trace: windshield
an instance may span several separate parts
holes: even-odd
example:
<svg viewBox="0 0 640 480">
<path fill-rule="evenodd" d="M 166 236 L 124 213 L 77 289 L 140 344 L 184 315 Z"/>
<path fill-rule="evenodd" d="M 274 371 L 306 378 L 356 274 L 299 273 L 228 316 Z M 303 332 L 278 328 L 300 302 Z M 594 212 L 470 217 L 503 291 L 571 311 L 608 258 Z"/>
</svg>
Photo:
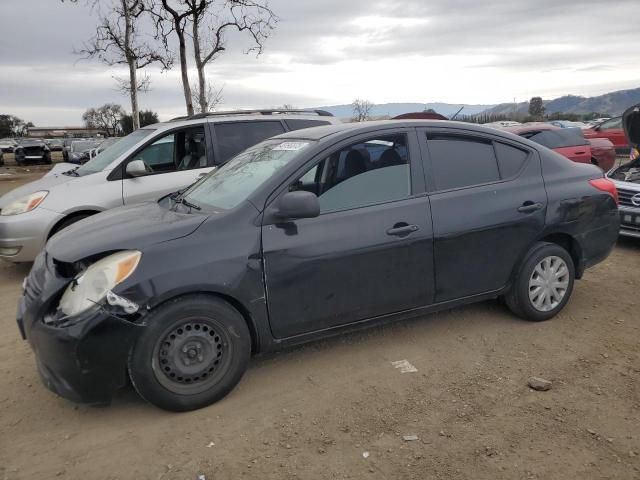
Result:
<svg viewBox="0 0 640 480">
<path fill-rule="evenodd" d="M 93 173 L 104 170 L 108 166 L 121 155 L 156 130 L 152 129 L 139 129 L 124 137 L 114 144 L 100 153 L 98 155 L 78 169 L 78 174 L 86 174 Z"/>
<path fill-rule="evenodd" d="M 96 147 L 96 142 L 90 141 L 78 141 L 76 142 L 72 142 L 71 150 L 75 152 L 80 152 L 91 149 Z"/>
<path fill-rule="evenodd" d="M 288 164 L 302 150 L 310 145 L 312 141 L 286 140 L 267 140 L 248 149 L 236 156 L 222 167 L 208 175 L 205 179 L 195 184 L 184 193 L 183 198 L 196 205 L 218 209 L 231 209 L 235 207 L 248 197 L 259 187 L 279 170 Z"/>
</svg>

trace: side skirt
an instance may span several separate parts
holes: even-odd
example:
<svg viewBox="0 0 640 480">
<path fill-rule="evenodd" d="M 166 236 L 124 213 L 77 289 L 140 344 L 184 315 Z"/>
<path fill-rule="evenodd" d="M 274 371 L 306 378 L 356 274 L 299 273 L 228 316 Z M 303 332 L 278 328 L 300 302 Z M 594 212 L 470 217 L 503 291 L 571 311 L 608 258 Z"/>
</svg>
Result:
<svg viewBox="0 0 640 480">
<path fill-rule="evenodd" d="M 330 337 L 379 325 L 415 318 L 440 311 L 478 302 L 494 299 L 505 293 L 508 289 L 508 286 L 494 291 L 470 296 L 459 299 L 429 305 L 361 320 L 347 324 L 285 338 L 272 338 L 270 343 L 265 342 L 262 346 L 261 353 L 279 350 L 284 348 Z"/>
</svg>

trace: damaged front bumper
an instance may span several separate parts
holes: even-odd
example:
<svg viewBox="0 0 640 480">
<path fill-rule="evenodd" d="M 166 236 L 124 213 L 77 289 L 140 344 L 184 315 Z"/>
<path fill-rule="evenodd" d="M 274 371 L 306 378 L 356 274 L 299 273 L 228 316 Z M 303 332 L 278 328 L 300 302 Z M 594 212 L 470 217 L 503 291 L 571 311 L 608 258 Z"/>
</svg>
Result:
<svg viewBox="0 0 640 480">
<path fill-rule="evenodd" d="M 91 309 L 58 326 L 45 323 L 44 319 L 56 310 L 59 298 L 70 279 L 58 276 L 52 263 L 42 254 L 37 259 L 29 276 L 25 281 L 23 294 L 18 304 L 17 321 L 22 336 L 27 340 L 35 353 L 39 373 L 44 384 L 55 393 L 74 402 L 94 404 L 109 404 L 114 392 L 127 383 L 127 361 L 129 353 L 143 326 L 139 318 L 135 322 L 128 319 L 121 307 L 104 304 Z"/>
</svg>

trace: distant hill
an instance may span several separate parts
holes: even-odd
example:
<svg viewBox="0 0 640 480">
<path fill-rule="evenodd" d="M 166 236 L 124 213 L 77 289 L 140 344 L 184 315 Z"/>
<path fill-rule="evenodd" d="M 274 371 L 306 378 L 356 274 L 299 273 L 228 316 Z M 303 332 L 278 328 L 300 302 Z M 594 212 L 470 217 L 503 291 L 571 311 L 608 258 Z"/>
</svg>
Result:
<svg viewBox="0 0 640 480">
<path fill-rule="evenodd" d="M 448 118 L 453 115 L 464 106 L 461 114 L 468 115 L 474 115 L 493 107 L 493 105 L 475 105 L 453 104 L 435 102 L 437 103 L 393 103 L 377 104 L 372 108 L 371 115 L 373 117 L 387 116 L 393 117 L 404 113 L 415 112 L 420 112 L 428 109 L 432 109 Z M 316 107 L 319 109 L 325 110 L 340 118 L 351 118 L 353 115 L 353 109 L 351 105 L 334 105 L 332 106 Z"/>
<path fill-rule="evenodd" d="M 551 100 L 544 100 L 545 109 L 545 113 L 549 114 L 559 112 L 566 113 L 585 114 L 593 112 L 604 113 L 614 116 L 622 114 L 624 110 L 633 105 L 640 103 L 640 88 L 611 92 L 603 95 L 592 97 L 586 97 L 571 95 L 564 96 Z M 503 114 L 507 115 L 515 113 L 521 115 L 528 115 L 529 102 L 522 102 L 517 104 L 509 103 L 499 104 L 486 110 L 481 114 Z"/>
</svg>

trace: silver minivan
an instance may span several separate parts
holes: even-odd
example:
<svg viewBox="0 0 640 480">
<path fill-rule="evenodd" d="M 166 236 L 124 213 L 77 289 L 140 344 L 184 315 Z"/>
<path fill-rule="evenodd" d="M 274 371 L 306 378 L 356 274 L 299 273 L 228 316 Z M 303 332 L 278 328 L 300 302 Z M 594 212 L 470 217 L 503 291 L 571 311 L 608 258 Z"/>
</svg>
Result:
<svg viewBox="0 0 640 480">
<path fill-rule="evenodd" d="M 144 127 L 123 138 L 80 167 L 65 163 L 56 165 L 46 176 L 16 189 L 0 197 L 0 258 L 14 262 L 31 262 L 54 233 L 86 217 L 114 207 L 156 199 L 190 185 L 243 150 L 268 138 L 288 131 L 341 122 L 325 111 L 287 110 L 263 110 L 247 112 L 221 112 L 195 115 Z"/>
</svg>

